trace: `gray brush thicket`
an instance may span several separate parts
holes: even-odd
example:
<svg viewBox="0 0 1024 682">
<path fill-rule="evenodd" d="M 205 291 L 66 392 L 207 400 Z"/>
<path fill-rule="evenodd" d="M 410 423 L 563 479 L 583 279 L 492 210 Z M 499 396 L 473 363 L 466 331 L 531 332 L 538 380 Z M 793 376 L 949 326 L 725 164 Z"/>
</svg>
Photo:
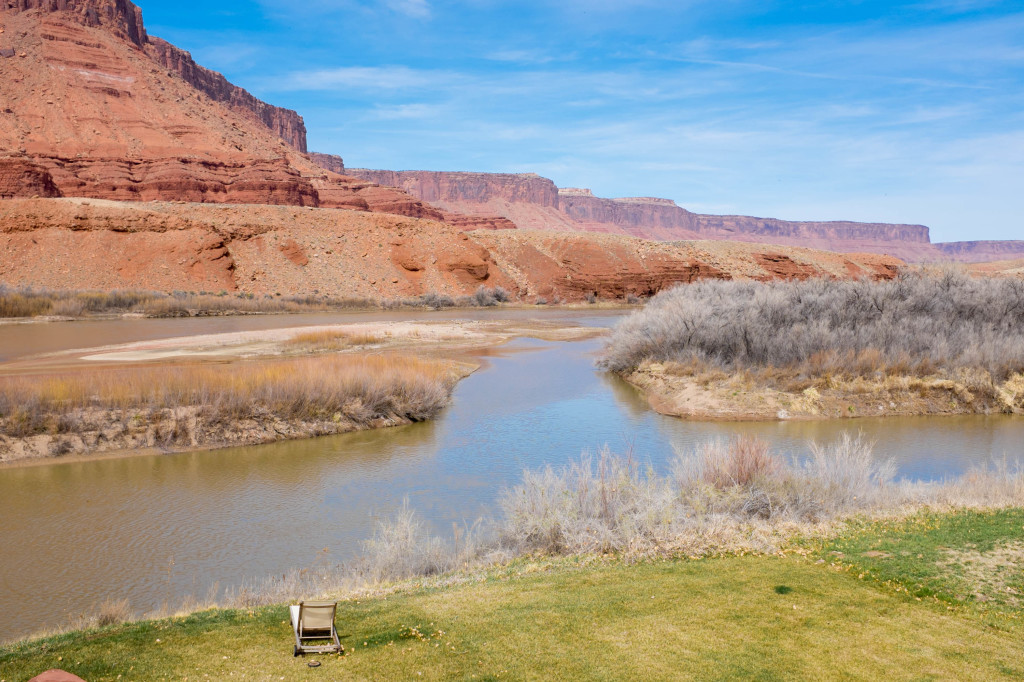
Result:
<svg viewBox="0 0 1024 682">
<path fill-rule="evenodd" d="M 762 366 L 797 367 L 821 354 L 853 358 L 865 351 L 880 352 L 883 363 L 922 364 L 945 368 L 970 367 L 988 370 L 998 378 L 1024 369 L 1024 279 L 972 278 L 961 272 L 947 269 L 936 272 L 907 272 L 888 282 L 821 280 L 767 282 L 733 281 L 703 281 L 666 290 L 617 326 L 608 344 L 604 367 L 622 374 L 636 369 L 643 361 L 699 361 L 727 369 Z"/>
</svg>

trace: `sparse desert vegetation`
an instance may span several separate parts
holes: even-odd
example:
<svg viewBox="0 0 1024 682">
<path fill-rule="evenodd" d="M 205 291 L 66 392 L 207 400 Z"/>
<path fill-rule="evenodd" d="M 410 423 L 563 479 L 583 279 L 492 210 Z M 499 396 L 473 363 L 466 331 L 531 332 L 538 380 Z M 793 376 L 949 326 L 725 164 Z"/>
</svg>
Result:
<svg viewBox="0 0 1024 682">
<path fill-rule="evenodd" d="M 110 601 L 85 628 L 0 647 L 0 677 L 19 680 L 56 664 L 89 679 L 115 678 L 126 671 L 143 680 L 182 676 L 303 678 L 311 674 L 305 660 L 292 658 L 285 602 L 320 595 L 340 600 L 338 622 L 346 655 L 317 657 L 326 672 L 360 678 L 507 676 L 518 679 L 577 679 L 600 676 L 658 679 L 792 675 L 807 678 L 891 675 L 959 679 L 1014 679 L 1023 674 L 1017 650 L 1021 634 L 1019 588 L 1024 515 L 1020 507 L 1024 477 L 1010 469 L 977 472 L 955 482 L 927 484 L 895 483 L 864 441 L 851 437 L 818 447 L 808 463 L 784 462 L 756 440 L 713 443 L 681 456 L 671 475 L 644 473 L 628 458 L 604 454 L 561 469 L 530 473 L 504 500 L 505 517 L 489 535 L 471 529 L 448 542 L 432 535 L 409 508 L 381 526 L 362 558 L 346 566 L 304 569 L 235 591 L 230 609 L 204 604 L 201 611 L 124 624 L 125 605 Z"/>
<path fill-rule="evenodd" d="M 776 412 L 809 416 L 857 416 L 887 413 L 1024 411 L 1024 281 L 1011 278 L 974 278 L 952 269 L 904 273 L 893 281 L 859 281 L 817 280 L 760 283 L 754 282 L 706 281 L 678 287 L 654 297 L 647 306 L 622 322 L 611 335 L 603 365 L 655 395 L 655 403 L 668 412 L 714 416 L 716 403 L 725 416 L 774 416 Z M 730 405 L 729 395 L 751 394 L 751 400 Z M 673 398 L 686 393 L 693 410 Z"/>
<path fill-rule="evenodd" d="M 308 436 L 429 419 L 445 405 L 461 372 L 453 363 L 400 356 L 325 356 L 212 365 L 138 366 L 122 369 L 81 370 L 55 375 L 0 376 L 0 451 L 5 459 L 143 447 L 194 447 Z"/>
<path fill-rule="evenodd" d="M 149 317 L 180 317 L 214 315 L 311 312 L 323 311 L 410 308 L 488 307 L 512 301 L 511 295 L 500 286 L 489 288 L 481 285 L 473 294 L 455 297 L 431 292 L 413 298 L 393 299 L 347 298 L 322 294 L 300 295 L 255 295 L 246 293 L 170 292 L 127 290 L 103 291 L 61 291 L 23 287 L 15 288 L 0 284 L 0 318 L 29 318 L 45 316 L 78 318 L 99 315 L 133 314 Z"/>
</svg>

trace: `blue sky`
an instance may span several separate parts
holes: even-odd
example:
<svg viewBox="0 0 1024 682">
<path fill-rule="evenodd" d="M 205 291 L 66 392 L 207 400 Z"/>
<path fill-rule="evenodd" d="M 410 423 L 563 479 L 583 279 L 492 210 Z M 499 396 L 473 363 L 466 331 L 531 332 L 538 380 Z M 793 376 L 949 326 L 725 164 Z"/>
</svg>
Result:
<svg viewBox="0 0 1024 682">
<path fill-rule="evenodd" d="M 694 211 L 805 219 L 844 219 L 927 224 L 935 241 L 1024 238 L 1024 3 L 981 0 L 919 0 L 915 2 L 834 2 L 602 0 L 549 2 L 489 0 L 227 0 L 200 4 L 166 0 L 139 0 L 149 31 L 192 52 L 197 60 L 269 102 L 298 110 L 306 120 L 311 150 L 340 154 L 350 167 L 540 173 L 562 186 L 591 187 L 598 196 L 662 196 Z"/>
</svg>

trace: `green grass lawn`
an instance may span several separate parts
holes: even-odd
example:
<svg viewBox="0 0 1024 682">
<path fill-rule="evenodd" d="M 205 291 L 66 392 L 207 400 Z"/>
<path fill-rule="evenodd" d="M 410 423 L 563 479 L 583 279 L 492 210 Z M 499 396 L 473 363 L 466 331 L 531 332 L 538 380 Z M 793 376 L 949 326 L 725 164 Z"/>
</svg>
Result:
<svg viewBox="0 0 1024 682">
<path fill-rule="evenodd" d="M 962 574 L 945 568 L 946 548 L 958 547 L 986 558 L 1024 540 L 1024 511 L 921 517 L 900 523 L 868 524 L 803 556 L 735 556 L 693 561 L 661 561 L 629 565 L 621 561 L 521 560 L 491 573 L 487 581 L 440 589 L 417 589 L 384 598 L 341 602 L 337 624 L 349 655 L 293 658 L 291 633 L 284 605 L 248 611 L 208 611 L 185 618 L 116 626 L 98 631 L 72 633 L 0 649 L 0 681 L 19 682 L 52 667 L 62 667 L 90 681 L 113 680 L 448 679 L 636 679 L 924 679 L 991 680 L 1024 678 L 1024 634 L 1013 599 L 981 601 L 961 591 Z M 310 658 L 323 661 L 318 669 L 305 666 Z"/>
</svg>

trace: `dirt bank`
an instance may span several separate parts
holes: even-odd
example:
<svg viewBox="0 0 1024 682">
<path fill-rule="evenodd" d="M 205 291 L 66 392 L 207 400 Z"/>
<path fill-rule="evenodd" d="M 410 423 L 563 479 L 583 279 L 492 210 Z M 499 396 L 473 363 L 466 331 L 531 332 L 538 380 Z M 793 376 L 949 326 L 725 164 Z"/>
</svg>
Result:
<svg viewBox="0 0 1024 682">
<path fill-rule="evenodd" d="M 812 381 L 786 378 L 776 374 L 743 372 L 699 371 L 673 363 L 644 363 L 635 371 L 622 377 L 645 393 L 651 407 L 660 413 L 695 420 L 762 420 L 793 419 L 798 420 L 893 416 L 1009 413 L 1024 414 L 1024 375 L 1018 373 L 1004 382 L 994 382 L 986 372 L 964 372 L 950 376 L 823 377 Z"/>
</svg>

